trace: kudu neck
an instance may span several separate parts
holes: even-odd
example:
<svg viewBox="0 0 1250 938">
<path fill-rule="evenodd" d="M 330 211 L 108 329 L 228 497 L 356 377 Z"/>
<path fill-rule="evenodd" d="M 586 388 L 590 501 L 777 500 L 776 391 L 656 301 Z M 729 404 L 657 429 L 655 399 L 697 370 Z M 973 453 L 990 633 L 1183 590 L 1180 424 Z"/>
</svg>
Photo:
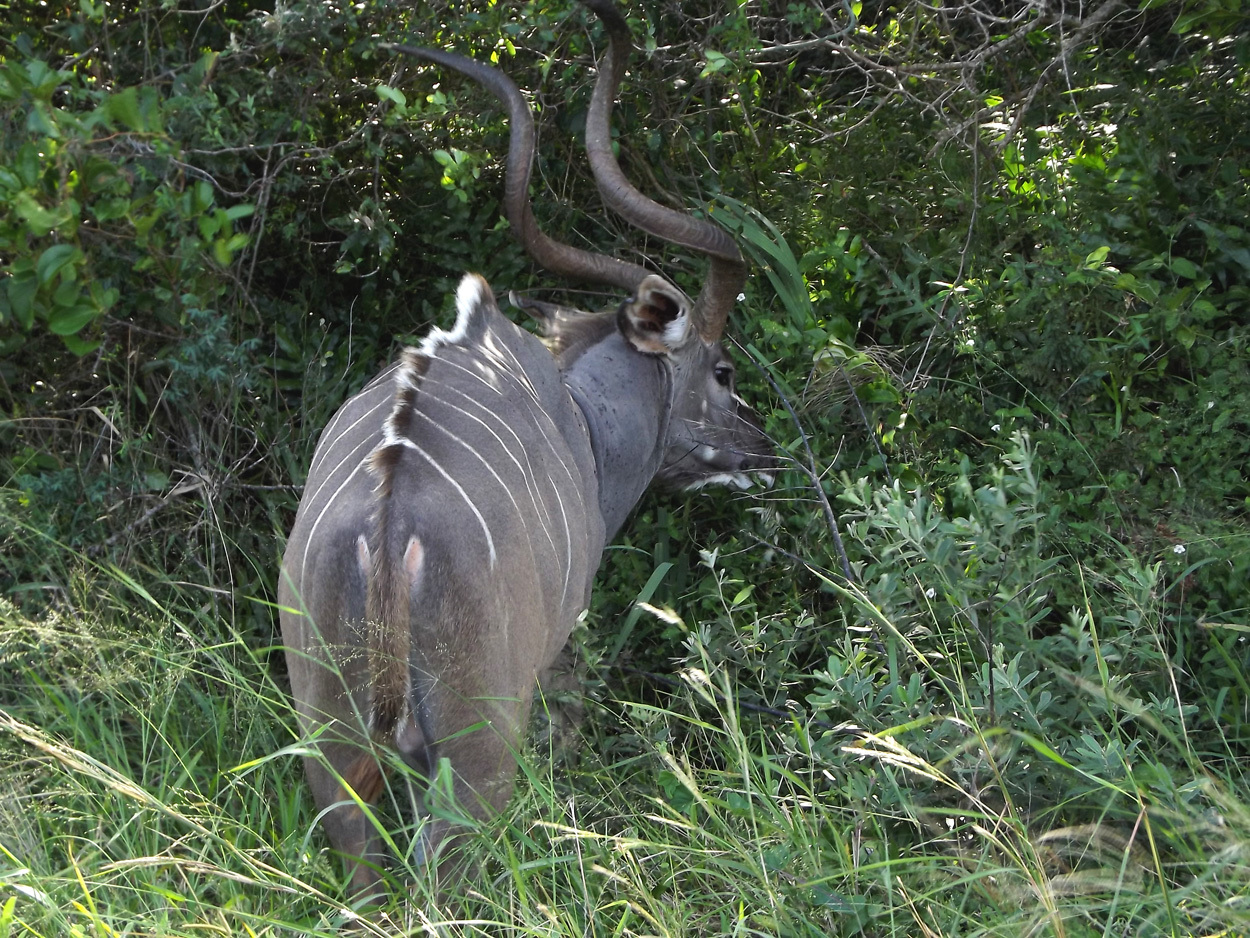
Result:
<svg viewBox="0 0 1250 938">
<path fill-rule="evenodd" d="M 665 452 L 672 406 L 673 384 L 671 369 L 663 359 L 637 352 L 616 332 L 579 355 L 564 376 L 565 383 L 586 420 L 597 470 L 600 512 L 604 523 L 606 538 L 610 543 L 659 470 Z"/>
</svg>

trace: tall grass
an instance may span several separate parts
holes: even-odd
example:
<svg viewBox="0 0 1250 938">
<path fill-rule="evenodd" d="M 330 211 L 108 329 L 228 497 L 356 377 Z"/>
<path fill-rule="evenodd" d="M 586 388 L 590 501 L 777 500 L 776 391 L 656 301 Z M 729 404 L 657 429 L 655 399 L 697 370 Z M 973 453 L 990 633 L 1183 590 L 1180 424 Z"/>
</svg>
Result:
<svg viewBox="0 0 1250 938">
<path fill-rule="evenodd" d="M 982 686 L 990 673 L 944 666 L 934 649 L 967 639 L 935 612 L 926 622 L 893 620 L 864 590 L 840 588 L 844 619 L 873 625 L 829 648 L 828 687 L 840 689 L 836 705 L 816 700 L 786 716 L 740 708 L 730 667 L 700 628 L 689 628 L 680 683 L 626 700 L 592 696 L 578 747 L 525 752 L 518 795 L 500 822 L 463 835 L 473 872 L 456 888 L 440 890 L 411 858 L 419 821 L 388 820 L 396 850 L 389 903 L 362 916 L 347 906 L 341 868 L 318 830 L 296 756 L 305 751 L 266 650 L 219 621 L 192 589 L 142 583 L 66 551 L 57 558 L 72 589 L 52 612 L 32 617 L 0 600 L 0 653 L 5 676 L 0 721 L 0 935 L 332 935 L 351 922 L 363 934 L 670 935 L 1250 935 L 1250 797 L 1235 749 L 1204 751 L 1146 704 L 1117 691 L 1111 667 L 1100 682 L 1069 674 L 1054 690 L 1071 696 L 1107 730 L 1078 761 L 1061 755 L 1073 742 L 1040 710 L 1041 696 L 1010 663 L 995 659 L 999 695 L 990 720 Z M 1058 800 L 1031 803 L 1010 774 L 1049 778 Z M 1148 590 L 1120 609 L 1158 627 L 1162 617 Z M 910 674 L 938 672 L 920 709 Z M 743 634 L 769 625 L 750 609 L 734 613 Z M 845 693 L 857 675 L 875 675 L 874 694 Z M 150 599 L 157 593 L 185 598 L 162 606 Z"/>
</svg>

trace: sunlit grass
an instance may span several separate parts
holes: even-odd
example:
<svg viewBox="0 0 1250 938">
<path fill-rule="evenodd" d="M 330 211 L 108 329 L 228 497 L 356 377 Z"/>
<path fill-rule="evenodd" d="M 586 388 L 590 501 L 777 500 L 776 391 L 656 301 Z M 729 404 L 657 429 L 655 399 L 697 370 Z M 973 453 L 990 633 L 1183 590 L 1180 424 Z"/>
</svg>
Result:
<svg viewBox="0 0 1250 938">
<path fill-rule="evenodd" d="M 526 752 L 518 794 L 503 819 L 460 838 L 471 873 L 454 884 L 434 884 L 431 870 L 411 862 L 416 823 L 385 811 L 399 854 L 388 874 L 389 900 L 363 913 L 348 906 L 341 865 L 325 846 L 302 777 L 294 720 L 263 652 L 194 605 L 156 607 L 135 597 L 138 584 L 68 554 L 61 558 L 79 588 L 55 611 L 33 618 L 0 601 L 0 651 L 6 676 L 0 720 L 0 935 L 333 935 L 350 923 L 362 934 L 531 935 L 1038 935 L 1133 934 L 1237 935 L 1250 931 L 1250 812 L 1234 753 L 1198 754 L 1177 734 L 1152 733 L 1149 710 L 1122 716 L 1117 732 L 1136 736 L 1136 746 L 1101 775 L 1058 756 L 1057 744 L 1011 722 L 979 723 L 975 688 L 957 674 L 923 720 L 908 720 L 899 689 L 876 704 L 886 723 L 830 725 L 800 714 L 759 716 L 739 709 L 729 672 L 692 630 L 679 686 L 654 691 L 646 702 L 591 701 L 580 746 Z M 1022 804 L 1002 774 L 1039 759 L 1059 778 L 1067 805 Z M 961 743 L 935 754 L 924 742 L 941 723 L 956 725 Z M 865 595 L 847 591 L 848 607 L 881 620 Z M 1067 690 L 1096 704 L 1108 689 L 1073 685 Z M 891 646 L 905 659 L 922 653 L 905 642 Z"/>
</svg>

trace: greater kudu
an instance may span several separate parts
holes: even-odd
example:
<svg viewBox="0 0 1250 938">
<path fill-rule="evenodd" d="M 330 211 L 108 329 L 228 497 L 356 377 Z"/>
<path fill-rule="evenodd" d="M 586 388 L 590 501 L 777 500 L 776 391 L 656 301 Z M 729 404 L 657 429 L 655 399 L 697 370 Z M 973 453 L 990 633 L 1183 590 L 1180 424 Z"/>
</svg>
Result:
<svg viewBox="0 0 1250 938">
<path fill-rule="evenodd" d="M 599 68 L 585 129 L 588 158 L 604 201 L 634 226 L 710 257 L 708 277 L 694 303 L 670 282 L 637 265 L 559 244 L 538 231 L 527 196 L 535 143 L 531 111 L 512 81 L 489 66 L 445 52 L 404 47 L 400 51 L 465 72 L 491 90 L 510 110 L 511 131 L 505 201 L 511 227 L 537 262 L 561 275 L 612 284 L 633 293 L 614 313 L 590 314 L 536 303 L 547 322 L 548 347 L 503 317 L 484 279 L 467 274 L 457 292 L 458 319 L 452 332 L 434 331 L 343 405 L 320 437 L 283 561 L 278 600 L 291 684 L 303 731 L 315 736 L 323 758 L 306 759 L 307 774 L 332 846 L 352 863 L 353 887 L 358 894 L 374 886 L 381 858 L 379 838 L 360 804 L 374 803 L 386 785 L 376 746 L 392 747 L 427 779 L 446 758 L 459 802 L 480 813 L 503 807 L 513 785 L 515 749 L 526 724 L 537 674 L 551 665 L 586 606 L 602 552 L 653 478 L 688 487 L 713 481 L 741 483 L 771 465 L 770 448 L 734 387 L 733 367 L 717 340 L 746 276 L 739 250 L 721 228 L 649 201 L 626 180 L 610 150 L 610 110 L 630 50 L 629 28 L 610 0 L 584 0 L 605 23 L 611 44 Z M 434 825 L 431 843 L 446 833 Z"/>
</svg>

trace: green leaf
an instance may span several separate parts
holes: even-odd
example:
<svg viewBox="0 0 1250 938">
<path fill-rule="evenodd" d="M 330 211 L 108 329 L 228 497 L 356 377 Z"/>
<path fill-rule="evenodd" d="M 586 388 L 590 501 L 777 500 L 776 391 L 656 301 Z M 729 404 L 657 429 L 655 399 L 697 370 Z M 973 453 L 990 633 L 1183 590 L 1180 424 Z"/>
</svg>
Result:
<svg viewBox="0 0 1250 938">
<path fill-rule="evenodd" d="M 105 222 L 124 217 L 130 211 L 131 201 L 127 198 L 109 198 L 98 200 L 90 205 L 92 213 L 98 222 Z"/>
<path fill-rule="evenodd" d="M 61 307 L 68 307 L 76 304 L 81 292 L 80 286 L 76 279 L 71 277 L 62 282 L 53 295 L 53 305 Z"/>
<path fill-rule="evenodd" d="M 67 206 L 61 205 L 53 210 L 46 209 L 36 200 L 30 192 L 25 191 L 18 194 L 12 205 L 35 237 L 43 237 L 67 221 L 69 217 Z"/>
<path fill-rule="evenodd" d="M 194 211 L 201 212 L 205 211 L 213 205 L 215 195 L 212 185 L 206 180 L 199 180 L 196 184 L 193 190 L 194 196 Z"/>
<path fill-rule="evenodd" d="M 738 229 L 746 253 L 760 265 L 789 313 L 793 324 L 800 330 L 806 329 L 814 318 L 807 284 L 799 264 L 785 238 L 772 222 L 758 211 L 721 194 L 719 200 L 727 209 L 733 223 L 729 227 Z"/>
<path fill-rule="evenodd" d="M 146 128 L 139 107 L 138 91 L 136 87 L 131 86 L 109 96 L 106 100 L 104 107 L 106 113 L 109 117 L 136 132 L 143 132 Z"/>
<path fill-rule="evenodd" d="M 1172 257 L 1169 263 L 1169 268 L 1177 275 L 1189 279 L 1196 279 L 1199 272 L 1197 266 L 1191 261 L 1184 257 Z"/>
<path fill-rule="evenodd" d="M 1185 12 L 1178 16 L 1171 30 L 1174 34 L 1182 35 L 1194 29 L 1196 25 L 1201 24 L 1208 14 L 1208 10 L 1205 7 Z"/>
<path fill-rule="evenodd" d="M 1193 304 L 1190 311 L 1192 316 L 1200 322 L 1205 323 L 1210 322 L 1218 316 L 1218 310 L 1214 304 L 1207 300 L 1203 299 L 1196 299 Z"/>
<path fill-rule="evenodd" d="M 16 896 L 10 896 L 0 908 L 0 935 L 7 937 L 10 933 L 10 931 L 14 918 L 14 913 L 16 902 Z"/>
<path fill-rule="evenodd" d="M 61 83 L 70 77 L 70 73 L 53 69 L 40 59 L 33 59 L 26 64 L 26 76 L 34 96 L 45 101 L 50 99 L 57 88 Z"/>
<path fill-rule="evenodd" d="M 26 129 L 30 134 L 55 139 L 60 139 L 62 135 L 58 126 L 50 118 L 46 110 L 46 105 L 37 101 L 27 114 Z"/>
<path fill-rule="evenodd" d="M 70 352 L 76 356 L 81 357 L 94 351 L 102 344 L 100 340 L 88 340 L 72 334 L 62 336 L 62 341 Z"/>
<path fill-rule="evenodd" d="M 132 224 L 142 244 L 144 239 L 149 233 L 156 222 L 164 213 L 164 209 L 158 206 L 154 211 L 147 215 L 137 217 L 132 220 Z"/>
<path fill-rule="evenodd" d="M 228 267 L 232 260 L 232 253 L 225 239 L 216 239 L 212 245 L 212 250 L 214 258 L 221 267 Z"/>
<path fill-rule="evenodd" d="M 196 84 L 202 84 L 210 76 L 220 57 L 221 53 L 217 51 L 208 51 L 203 53 L 191 71 L 190 77 L 192 82 Z"/>
<path fill-rule="evenodd" d="M 375 89 L 378 96 L 381 99 L 390 101 L 402 108 L 406 107 L 406 98 L 401 91 L 384 84 L 379 84 Z"/>
<path fill-rule="evenodd" d="M 46 285 L 67 265 L 81 258 L 81 253 L 76 246 L 69 244 L 57 244 L 46 249 L 40 256 L 36 267 L 39 285 Z"/>
<path fill-rule="evenodd" d="M 210 242 L 218 230 L 219 225 L 217 220 L 213 215 L 201 214 L 197 220 L 197 227 L 202 240 Z"/>
<path fill-rule="evenodd" d="M 60 336 L 74 335 L 80 331 L 98 315 L 96 308 L 91 305 L 79 304 L 72 307 L 56 309 L 50 316 L 48 322 L 49 331 Z"/>
<path fill-rule="evenodd" d="M 1136 277 L 1132 274 L 1122 273 L 1115 281 L 1116 288 L 1128 291 L 1139 298 L 1151 304 L 1159 299 L 1159 288 L 1157 282 L 1148 277 Z"/>
<path fill-rule="evenodd" d="M 665 561 L 659 564 L 652 573 L 647 582 L 639 593 L 637 599 L 626 618 L 605 658 L 608 662 L 615 662 L 641 615 L 643 610 L 639 603 L 646 603 L 650 601 L 663 579 L 673 567 L 673 563 Z"/>
<path fill-rule="evenodd" d="M 1109 252 L 1109 246 L 1103 245 L 1088 254 L 1085 259 L 1084 266 L 1087 269 L 1096 269 L 1102 266 Z"/>
<path fill-rule="evenodd" d="M 715 50 L 710 49 L 706 51 L 706 63 L 701 73 L 700 77 L 707 77 L 710 75 L 715 74 L 728 68 L 731 64 L 730 60 L 722 53 Z"/>
<path fill-rule="evenodd" d="M 34 301 L 38 288 L 38 281 L 34 271 L 11 275 L 8 279 L 7 290 L 11 311 L 18 324 L 25 330 L 29 330 L 33 324 L 34 312 Z"/>
<path fill-rule="evenodd" d="M 32 143 L 27 143 L 19 150 L 14 167 L 23 185 L 29 188 L 37 188 L 42 172 L 42 163 L 38 148 Z"/>
<path fill-rule="evenodd" d="M 101 314 L 112 308 L 120 297 L 120 290 L 115 287 L 101 288 L 98 282 L 92 282 L 90 286 L 90 292 L 92 300 Z"/>
</svg>

